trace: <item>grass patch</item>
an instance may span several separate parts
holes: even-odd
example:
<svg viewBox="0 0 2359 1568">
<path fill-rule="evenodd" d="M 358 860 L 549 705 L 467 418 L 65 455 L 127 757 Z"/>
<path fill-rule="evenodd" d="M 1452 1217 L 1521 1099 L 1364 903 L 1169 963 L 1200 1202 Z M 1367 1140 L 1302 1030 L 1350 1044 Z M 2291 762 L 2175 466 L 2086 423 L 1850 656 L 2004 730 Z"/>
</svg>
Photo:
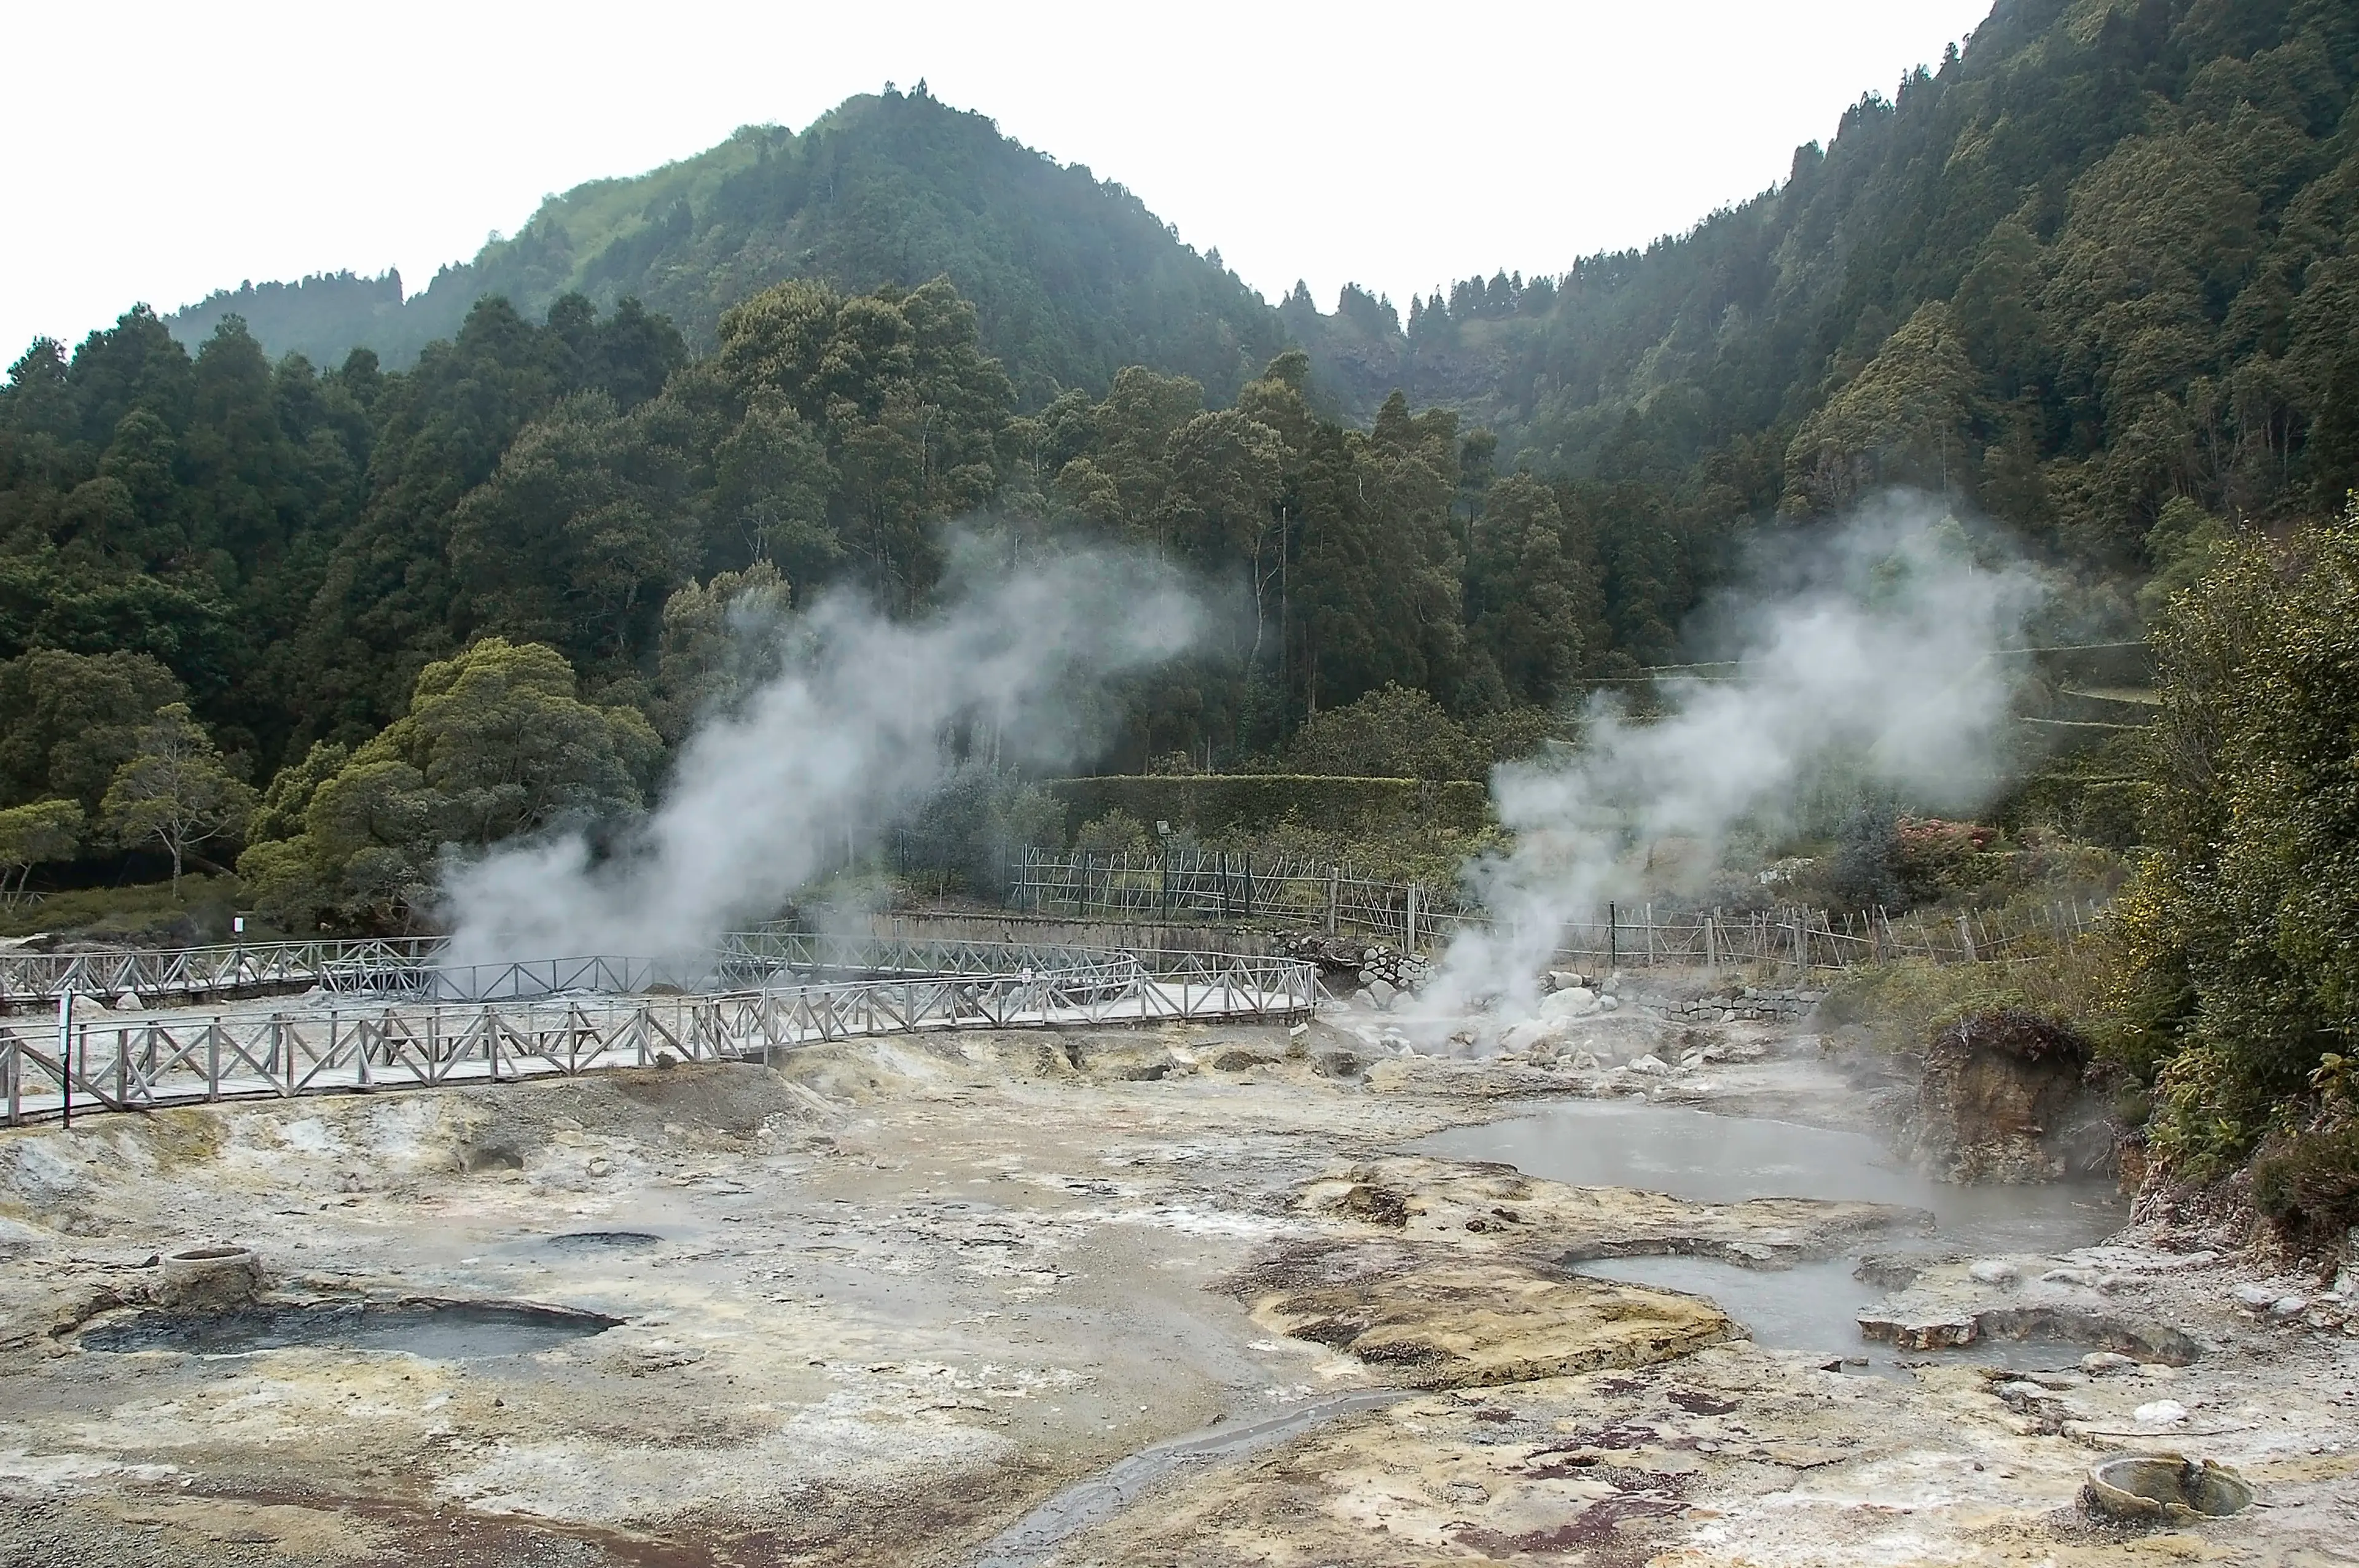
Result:
<svg viewBox="0 0 2359 1568">
<path fill-rule="evenodd" d="M 243 888 L 237 878 L 229 875 L 183 876 L 177 898 L 169 882 L 69 891 L 49 894 L 37 904 L 0 912 L 0 936 L 17 937 L 47 933 L 147 944 L 198 944 L 230 940 L 232 918 L 241 905 Z"/>
<path fill-rule="evenodd" d="M 2029 1013 L 2076 1029 L 2084 1029 L 2091 1000 L 2097 995 L 2104 960 L 2091 942 L 2010 963 L 1938 966 L 1919 957 L 1854 967 L 1833 983 L 1821 1005 L 1820 1016 L 1831 1025 L 1860 1025 L 1878 1048 L 1895 1051 L 1919 1051 L 1943 1030 L 1973 1014 L 2011 1011 Z"/>
</svg>

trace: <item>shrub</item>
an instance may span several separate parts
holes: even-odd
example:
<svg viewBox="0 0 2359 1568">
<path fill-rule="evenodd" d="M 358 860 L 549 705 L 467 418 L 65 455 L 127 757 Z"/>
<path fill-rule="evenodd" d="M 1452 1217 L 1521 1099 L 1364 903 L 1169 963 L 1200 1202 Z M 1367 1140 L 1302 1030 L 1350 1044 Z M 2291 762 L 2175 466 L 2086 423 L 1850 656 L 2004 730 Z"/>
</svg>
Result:
<svg viewBox="0 0 2359 1568">
<path fill-rule="evenodd" d="M 1301 773 L 1357 777 L 1406 777 L 1425 780 L 1475 780 L 1486 775 L 1489 759 L 1484 748 L 1464 730 L 1427 693 L 1389 684 L 1345 707 L 1320 714 L 1301 726 L 1288 747 L 1288 758 Z"/>
<path fill-rule="evenodd" d="M 2305 530 L 2280 545 L 2253 539 L 2224 546 L 2201 583 L 2175 596 L 2154 637 L 2161 706 L 2147 746 L 2142 838 L 2150 848 L 2116 909 L 2122 959 L 2110 989 L 2105 1048 L 2135 1070 L 2157 1076 L 2158 1108 L 2151 1145 L 2182 1181 L 2219 1177 L 2271 1135 L 2310 1123 L 2317 1112 L 2310 1078 L 2329 1052 L 2345 1051 L 2359 1028 L 2359 795 L 2351 789 L 2351 735 L 2359 730 L 2359 503 L 2334 526 Z"/>
<path fill-rule="evenodd" d="M 2256 1206 L 2301 1251 L 2319 1251 L 2337 1244 L 2353 1227 L 2359 1227 L 2359 1121 L 2331 1130 L 2297 1133 L 2266 1150 L 2253 1165 L 2253 1196 Z"/>
<path fill-rule="evenodd" d="M 1145 824 L 1123 808 L 1117 806 L 1082 824 L 1075 835 L 1073 848 L 1087 851 L 1140 856 L 1155 852 L 1155 841 Z"/>
<path fill-rule="evenodd" d="M 1859 910 L 1905 908 L 1897 868 L 1900 842 L 1896 814 L 1887 803 L 1864 800 L 1848 812 L 1839 827 L 1828 875 L 1828 893 L 1842 907 Z"/>
</svg>

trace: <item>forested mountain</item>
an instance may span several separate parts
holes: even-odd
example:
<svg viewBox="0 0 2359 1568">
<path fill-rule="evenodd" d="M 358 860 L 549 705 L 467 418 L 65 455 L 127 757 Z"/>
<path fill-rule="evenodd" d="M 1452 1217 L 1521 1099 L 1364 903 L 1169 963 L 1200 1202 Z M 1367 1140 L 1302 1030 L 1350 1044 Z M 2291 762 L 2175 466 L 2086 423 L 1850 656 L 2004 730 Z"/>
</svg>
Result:
<svg viewBox="0 0 2359 1568">
<path fill-rule="evenodd" d="M 1353 290 L 1325 317 L 1299 293 L 1271 311 L 1116 188 L 1044 159 L 919 92 L 855 100 L 799 136 L 765 129 L 647 178 L 583 187 L 411 302 L 388 280 L 334 278 L 245 291 L 201 340 L 193 353 L 144 308 L 72 348 L 37 341 L 0 387 L 0 803 L 53 851 L 68 811 L 103 848 L 114 785 L 143 748 L 212 746 L 264 792 L 252 838 L 344 846 L 306 864 L 325 904 L 382 923 L 439 841 L 481 841 L 571 811 L 627 811 L 697 711 L 725 693 L 728 606 L 749 594 L 780 613 L 845 580 L 905 615 L 938 600 L 950 522 L 1023 549 L 1116 538 L 1176 557 L 1230 611 L 1200 656 L 1131 688 L 1114 766 L 1175 753 L 1279 760 L 1310 719 L 1396 687 L 1487 733 L 1529 733 L 1534 712 L 1680 653 L 1680 627 L 1744 544 L 1804 526 L 1884 484 L 1912 483 L 2019 525 L 2092 612 L 2134 630 L 2138 579 L 2176 580 L 2237 526 L 2331 503 L 2359 474 L 2359 351 L 2352 341 L 2359 7 L 2346 0 L 2005 0 L 1964 52 L 1853 111 L 1829 148 L 1799 154 L 1790 182 L 1644 254 L 1591 259 L 1559 277 L 1463 283 L 1396 324 L 1386 303 Z M 285 354 L 281 329 L 326 348 L 345 305 L 382 343 L 423 342 L 397 368 L 370 349 Z"/>
<path fill-rule="evenodd" d="M 569 291 L 607 308 L 627 297 L 670 317 L 694 347 L 711 347 L 723 311 L 785 277 L 810 277 L 854 293 L 945 276 L 976 307 L 985 348 L 1003 362 L 1026 405 L 1036 407 L 1066 387 L 1103 392 L 1116 370 L 1135 362 L 1194 377 L 1223 402 L 1284 345 L 1269 308 L 1213 258 L 1198 255 L 1126 189 L 1006 139 L 985 116 L 945 107 L 919 86 L 853 98 L 798 135 L 776 126 L 745 127 L 721 146 L 637 178 L 598 180 L 549 200 L 512 237 L 495 239 L 470 263 L 444 268 L 423 293 L 400 301 L 398 279 L 335 275 L 217 293 L 167 321 L 191 349 L 233 313 L 276 355 L 297 351 L 323 364 L 366 345 L 389 367 L 406 366 L 428 341 L 451 337 L 477 299 L 499 295 L 535 319 Z"/>
<path fill-rule="evenodd" d="M 1848 112 L 1830 146 L 1801 148 L 1786 184 L 1643 252 L 1592 257 L 1560 276 L 1472 278 L 1412 305 L 1405 324 L 1381 303 L 1348 290 L 1336 315 L 1320 317 L 1299 294 L 1281 311 L 1326 378 L 1355 406 L 1396 386 L 1495 428 L 1515 458 L 1546 472 L 1641 487 L 1666 516 L 1710 529 L 1757 515 L 1823 515 L 1880 483 L 1912 482 L 1977 506 L 2071 556 L 2123 570 L 2154 565 L 2212 517 L 2268 516 L 2337 499 L 2359 474 L 2359 348 L 2353 341 L 2359 144 L 2348 114 L 2359 45 L 2359 8 L 2345 0 L 2001 0 L 1966 49 Z M 2149 535 L 2173 501 L 2189 503 L 2159 540 Z"/>
</svg>

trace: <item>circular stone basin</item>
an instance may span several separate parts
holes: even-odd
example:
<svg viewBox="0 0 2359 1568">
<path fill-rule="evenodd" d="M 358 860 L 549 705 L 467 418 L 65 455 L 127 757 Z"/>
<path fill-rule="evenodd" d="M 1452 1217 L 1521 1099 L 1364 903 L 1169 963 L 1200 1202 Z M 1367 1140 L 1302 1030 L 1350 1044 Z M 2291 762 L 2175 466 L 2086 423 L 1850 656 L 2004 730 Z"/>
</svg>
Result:
<svg viewBox="0 0 2359 1568">
<path fill-rule="evenodd" d="M 2201 1517 L 2234 1515 L 2254 1502 L 2253 1491 L 2234 1471 L 2215 1463 L 2167 1455 L 2122 1455 L 2102 1462 L 2092 1469 L 2082 1493 L 2083 1505 L 2093 1514 L 2120 1520 L 2183 1522 Z"/>
<path fill-rule="evenodd" d="M 240 1356 L 305 1346 L 404 1353 L 432 1359 L 467 1359 L 530 1354 L 600 1333 L 622 1321 L 603 1314 L 556 1308 L 486 1303 L 412 1303 L 387 1304 L 339 1303 L 258 1306 L 203 1314 L 151 1312 L 94 1328 L 79 1336 L 84 1348 L 106 1352 L 173 1351 L 210 1357 Z"/>
<path fill-rule="evenodd" d="M 649 1249 L 662 1245 L 665 1238 L 650 1233 L 632 1231 L 586 1231 L 556 1235 L 547 1238 L 541 1244 L 545 1249 L 567 1253 L 595 1253 Z"/>
<path fill-rule="evenodd" d="M 227 1309 L 252 1299 L 266 1283 L 258 1260 L 249 1249 L 233 1245 L 215 1245 L 172 1253 L 162 1259 L 160 1299 L 167 1306 L 182 1310 Z"/>
</svg>

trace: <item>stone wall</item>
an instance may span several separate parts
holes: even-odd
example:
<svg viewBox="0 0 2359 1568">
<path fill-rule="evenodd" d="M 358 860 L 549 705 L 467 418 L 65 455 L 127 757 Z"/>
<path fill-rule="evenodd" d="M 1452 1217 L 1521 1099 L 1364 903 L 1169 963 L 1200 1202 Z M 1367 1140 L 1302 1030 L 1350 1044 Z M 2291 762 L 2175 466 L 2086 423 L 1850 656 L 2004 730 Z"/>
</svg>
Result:
<svg viewBox="0 0 2359 1568">
<path fill-rule="evenodd" d="M 1699 995 L 1657 995 L 1642 989 L 1624 993 L 1631 1004 L 1659 1012 L 1668 1019 L 1689 1022 L 1751 1021 L 1797 1022 L 1807 1015 L 1826 994 L 1824 989 L 1806 987 L 1769 988 L 1745 986 Z"/>
</svg>

